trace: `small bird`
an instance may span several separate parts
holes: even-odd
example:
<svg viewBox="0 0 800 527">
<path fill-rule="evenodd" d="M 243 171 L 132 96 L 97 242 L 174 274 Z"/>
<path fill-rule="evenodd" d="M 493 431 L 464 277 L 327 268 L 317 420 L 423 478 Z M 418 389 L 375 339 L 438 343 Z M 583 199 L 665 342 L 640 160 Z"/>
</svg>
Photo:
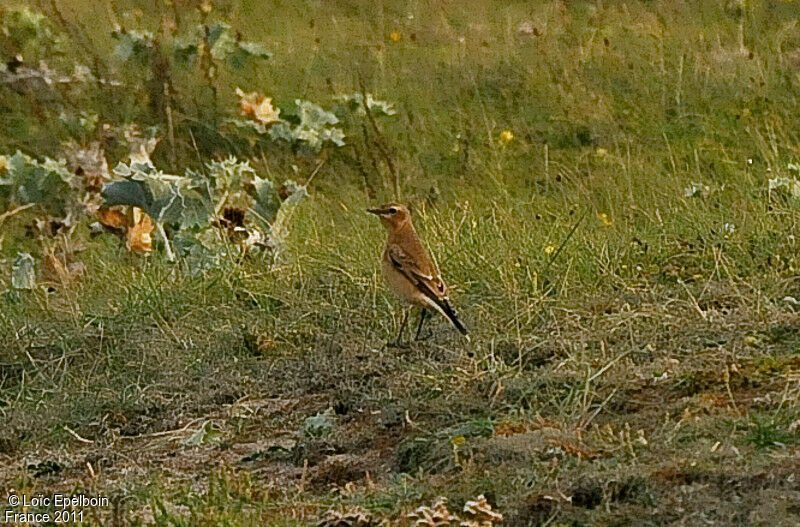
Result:
<svg viewBox="0 0 800 527">
<path fill-rule="evenodd" d="M 388 231 L 388 237 L 382 260 L 382 272 L 391 289 L 407 302 L 422 308 L 419 324 L 415 339 L 419 339 L 428 309 L 437 311 L 447 318 L 462 335 L 467 335 L 467 330 L 459 320 L 448 299 L 448 290 L 432 260 L 428 256 L 414 228 L 409 210 L 405 205 L 392 203 L 376 208 L 366 210 L 378 216 Z M 406 313 L 395 344 L 399 344 L 407 322 L 408 313 Z"/>
</svg>

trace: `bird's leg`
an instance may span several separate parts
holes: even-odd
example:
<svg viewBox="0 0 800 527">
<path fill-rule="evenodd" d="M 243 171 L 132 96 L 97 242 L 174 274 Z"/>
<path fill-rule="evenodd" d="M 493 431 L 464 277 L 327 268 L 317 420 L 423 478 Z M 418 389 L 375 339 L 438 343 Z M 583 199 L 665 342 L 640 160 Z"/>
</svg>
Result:
<svg viewBox="0 0 800 527">
<path fill-rule="evenodd" d="M 425 319 L 427 315 L 427 310 L 424 308 L 422 308 L 420 314 L 419 322 L 418 327 L 416 333 L 415 340 L 419 340 L 422 330 Z"/>
<path fill-rule="evenodd" d="M 402 322 L 396 339 L 393 345 L 396 347 L 402 347 L 402 337 L 409 318 L 409 310 L 407 309 L 404 314 L 404 317 Z"/>
</svg>

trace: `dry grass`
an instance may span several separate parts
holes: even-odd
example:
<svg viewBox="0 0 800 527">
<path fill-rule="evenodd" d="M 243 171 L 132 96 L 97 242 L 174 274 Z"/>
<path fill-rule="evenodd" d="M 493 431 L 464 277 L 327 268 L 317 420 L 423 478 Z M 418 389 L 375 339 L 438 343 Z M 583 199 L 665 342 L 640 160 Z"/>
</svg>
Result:
<svg viewBox="0 0 800 527">
<path fill-rule="evenodd" d="M 89 246 L 80 256 L 88 276 L 69 287 L 3 297 L 0 319 L 0 489 L 29 493 L 84 490 L 111 495 L 115 507 L 88 513 L 87 524 L 151 525 L 306 525 L 330 510 L 361 506 L 377 517 L 397 520 L 444 494 L 456 510 L 481 493 L 505 515 L 507 525 L 796 525 L 800 516 L 800 380 L 796 205 L 766 184 L 798 157 L 796 4 L 772 1 L 749 7 L 742 19 L 744 52 L 738 43 L 739 20 L 718 2 L 493 3 L 475 0 L 455 7 L 431 2 L 306 2 L 302 8 L 241 2 L 220 3 L 218 8 L 250 38 L 261 37 L 277 52 L 267 68 L 222 83 L 260 90 L 278 97 L 319 99 L 354 90 L 358 71 L 380 97 L 397 102 L 401 115 L 384 129 L 421 230 L 454 292 L 454 300 L 474 334 L 471 344 L 461 339 L 440 319 L 431 324 L 431 336 L 406 350 L 386 349 L 403 315 L 384 289 L 377 266 L 383 229 L 362 211 L 367 200 L 356 170 L 334 154 L 317 177 L 311 199 L 295 218 L 288 250 L 274 268 L 257 259 L 228 262 L 202 276 L 188 276 L 157 253 L 147 260 L 125 254 L 113 237 L 89 239 L 84 225 L 75 234 Z M 45 152 L 54 147 L 43 123 L 30 116 L 28 135 L 0 132 L 3 145 Z M 4 235 L 1 256 L 8 259 L 34 242 Z M 328 411 L 331 432 L 309 435 L 306 419 Z M 92 2 L 64 1 L 65 17 L 96 8 Z M 270 170 L 291 175 L 290 159 L 275 159 Z M 683 194 L 692 182 L 709 187 L 692 198 Z M 8 222 L 22 232 L 25 213 Z M 500 143 L 502 130 L 513 131 L 513 141 Z M 392 194 L 388 184 L 376 199 Z"/>
</svg>

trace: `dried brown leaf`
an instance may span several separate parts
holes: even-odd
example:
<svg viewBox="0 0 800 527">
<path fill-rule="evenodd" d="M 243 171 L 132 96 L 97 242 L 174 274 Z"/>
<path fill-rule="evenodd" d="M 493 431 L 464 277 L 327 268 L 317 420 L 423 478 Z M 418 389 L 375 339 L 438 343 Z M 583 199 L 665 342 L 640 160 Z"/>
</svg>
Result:
<svg viewBox="0 0 800 527">
<path fill-rule="evenodd" d="M 507 437 L 514 435 L 520 434 L 524 433 L 528 431 L 530 427 L 524 423 L 502 422 L 495 425 L 494 430 L 495 435 Z"/>
<path fill-rule="evenodd" d="M 99 207 L 97 214 L 99 220 L 102 225 L 110 229 L 124 231 L 129 227 L 129 221 L 127 215 L 120 211 L 121 210 L 104 207 Z"/>
<path fill-rule="evenodd" d="M 80 145 L 76 142 L 70 141 L 63 144 L 63 150 L 67 163 L 68 168 L 74 173 L 79 176 L 82 186 L 87 192 L 99 193 L 102 188 L 103 184 L 111 180 L 111 176 L 109 172 L 107 161 L 101 144 L 97 140 L 86 145 Z"/>
<path fill-rule="evenodd" d="M 154 224 L 151 218 L 145 213 L 138 208 L 134 207 L 132 212 L 133 216 L 133 226 L 127 231 L 126 238 L 126 246 L 132 252 L 140 254 L 146 254 L 152 252 L 152 238 L 151 234 L 154 229 Z"/>
<path fill-rule="evenodd" d="M 600 452 L 579 444 L 567 442 L 562 440 L 551 440 L 550 444 L 559 448 L 566 453 L 573 455 L 581 459 L 592 459 L 599 456 Z"/>
<path fill-rule="evenodd" d="M 462 525 L 477 526 L 483 526 L 490 527 L 496 523 L 501 523 L 503 520 L 503 514 L 493 510 L 491 505 L 484 495 L 480 495 L 474 500 L 466 501 L 464 508 L 464 512 L 471 517 L 466 522 L 462 522 Z"/>
<path fill-rule="evenodd" d="M 280 110 L 272 106 L 271 98 L 265 96 L 257 92 L 244 93 L 241 89 L 237 88 L 236 95 L 240 97 L 240 108 L 242 116 L 250 117 L 264 125 L 269 125 L 280 121 L 279 114 Z"/>
</svg>

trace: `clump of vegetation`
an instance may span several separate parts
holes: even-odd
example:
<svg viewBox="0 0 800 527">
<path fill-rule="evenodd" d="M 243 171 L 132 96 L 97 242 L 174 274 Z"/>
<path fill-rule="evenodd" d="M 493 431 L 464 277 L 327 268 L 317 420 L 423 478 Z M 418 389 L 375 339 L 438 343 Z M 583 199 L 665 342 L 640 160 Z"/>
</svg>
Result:
<svg viewBox="0 0 800 527">
<path fill-rule="evenodd" d="M 187 167 L 184 176 L 171 175 L 156 169 L 150 156 L 161 140 L 160 131 L 166 131 L 170 164 L 177 164 L 176 138 L 188 135 L 197 151 L 192 122 L 209 121 L 220 126 L 214 132 L 231 140 L 249 141 L 251 157 L 265 143 L 288 146 L 288 155 L 319 157 L 325 145 L 345 146 L 345 137 L 336 115 L 311 102 L 297 99 L 291 107 L 273 108 L 270 99 L 256 92 L 246 93 L 237 88 L 242 118 L 219 119 L 219 70 L 241 71 L 252 61 L 270 59 L 271 53 L 261 44 L 244 40 L 229 24 L 211 21 L 212 4 L 202 3 L 180 15 L 180 10 L 174 11 L 174 19 L 161 18 L 159 32 L 119 27 L 110 32 L 115 45 L 110 55 L 95 62 L 95 72 L 83 66 L 84 78 L 80 91 L 101 93 L 106 84 L 134 93 L 143 88 L 128 78 L 101 81 L 98 88 L 87 81 L 100 74 L 117 75 L 107 64 L 116 61 L 127 64 L 147 80 L 143 89 L 156 120 L 143 137 L 134 124 L 106 122 L 98 129 L 99 115 L 92 113 L 60 113 L 67 135 L 58 161 L 47 158 L 42 162 L 22 153 L 1 157 L 0 203 L 14 214 L 35 205 L 37 221 L 67 226 L 60 232 L 66 240 L 81 217 L 100 220 L 92 227 L 98 232 L 104 229 L 124 236 L 127 249 L 143 255 L 153 251 L 152 232 L 159 233 L 167 260 L 183 257 L 192 273 L 209 268 L 233 246 L 243 255 L 265 249 L 274 256 L 279 254 L 289 231 L 289 222 L 298 204 L 308 195 L 307 187 L 287 178 L 281 185 L 258 175 L 249 162 L 231 155 L 198 167 Z M 69 36 L 57 33 L 46 15 L 21 7 L 2 12 L 4 54 L 19 62 L 5 71 L 10 84 L 24 71 L 44 79 L 46 86 L 54 82 L 44 60 L 57 55 L 54 45 L 68 46 Z M 196 108 L 196 120 L 177 119 L 194 94 L 188 92 L 192 84 L 204 85 L 212 95 L 212 100 Z M 131 148 L 128 156 L 110 172 L 103 143 L 122 135 Z M 360 95 L 343 97 L 339 113 L 351 111 L 363 120 L 367 114 Z M 367 109 L 378 115 L 394 115 L 391 105 L 367 95 Z M 39 70 L 20 70 L 25 55 L 43 59 Z M 46 101 L 53 111 L 63 107 L 62 101 Z M 221 154 L 218 150 L 203 148 L 203 153 Z M 224 130 L 233 124 L 234 137 Z M 309 180 L 322 167 L 319 161 Z"/>
</svg>

